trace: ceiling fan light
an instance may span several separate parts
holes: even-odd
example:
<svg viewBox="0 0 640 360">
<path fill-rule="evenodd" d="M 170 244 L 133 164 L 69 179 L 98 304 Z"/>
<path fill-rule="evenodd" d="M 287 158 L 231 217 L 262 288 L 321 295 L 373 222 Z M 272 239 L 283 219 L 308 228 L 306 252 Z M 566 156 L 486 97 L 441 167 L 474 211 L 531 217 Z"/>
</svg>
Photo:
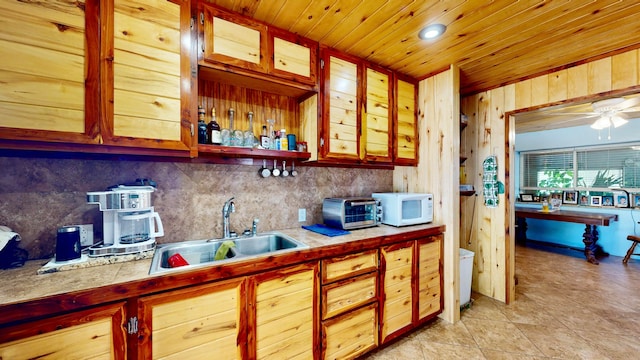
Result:
<svg viewBox="0 0 640 360">
<path fill-rule="evenodd" d="M 598 130 L 601 130 L 606 128 L 610 126 L 609 118 L 607 117 L 600 117 L 599 119 L 594 122 L 591 126 L 591 128 Z"/>
<path fill-rule="evenodd" d="M 628 123 L 628 120 L 621 118 L 623 117 L 617 116 L 613 116 L 610 118 L 613 125 L 616 128 L 625 124 Z"/>
</svg>

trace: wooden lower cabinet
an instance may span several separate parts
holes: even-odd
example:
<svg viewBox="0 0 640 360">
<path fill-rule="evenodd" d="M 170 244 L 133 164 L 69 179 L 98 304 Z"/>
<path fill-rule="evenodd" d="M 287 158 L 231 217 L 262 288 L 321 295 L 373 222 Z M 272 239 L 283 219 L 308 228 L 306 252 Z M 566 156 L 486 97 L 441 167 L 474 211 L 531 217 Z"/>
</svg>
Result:
<svg viewBox="0 0 640 360">
<path fill-rule="evenodd" d="M 432 319 L 442 312 L 444 304 L 442 293 L 443 281 L 442 275 L 443 265 L 442 255 L 443 249 L 443 238 L 442 234 L 412 241 L 391 245 L 381 249 L 381 273 L 380 288 L 381 296 L 380 335 L 381 343 L 385 343 L 404 334 L 419 325 Z"/>
<path fill-rule="evenodd" d="M 318 286 L 318 262 L 312 262 L 265 273 L 254 276 L 249 279 L 249 310 L 248 314 L 249 330 L 249 359 L 313 359 L 318 342 L 317 319 L 318 310 L 317 306 Z"/>
<path fill-rule="evenodd" d="M 444 302 L 442 294 L 442 290 L 443 282 L 442 275 L 443 264 L 442 260 L 443 244 L 443 235 L 438 235 L 417 241 L 417 248 L 416 252 L 417 258 L 417 274 L 416 278 L 417 296 L 417 308 L 414 312 L 414 322 L 423 322 L 429 320 L 438 314 L 443 310 Z"/>
<path fill-rule="evenodd" d="M 378 344 L 378 319 L 377 315 L 378 311 L 378 303 L 376 302 L 322 322 L 323 345 L 323 359 L 353 359 L 367 352 L 376 348 Z"/>
<path fill-rule="evenodd" d="M 244 321 L 245 317 L 246 277 L 229 281 L 198 286 L 141 298 L 138 302 L 138 311 L 140 318 L 138 353 L 138 359 L 244 359 L 246 351 L 246 337 Z"/>
<path fill-rule="evenodd" d="M 125 306 L 125 302 L 112 304 L 37 321 L 30 322 L 8 328 L 3 328 L 0 332 L 0 359 L 10 359 L 14 360 L 29 359 L 111 359 L 122 360 L 126 359 Z"/>
<path fill-rule="evenodd" d="M 382 248 L 380 256 L 381 270 L 381 278 L 380 282 L 381 296 L 381 330 L 380 334 L 381 342 L 383 343 L 397 336 L 393 336 L 395 332 L 401 333 L 412 326 L 413 291 L 412 279 L 414 264 L 413 258 L 414 246 L 414 242 L 412 241 L 392 245 Z"/>
<path fill-rule="evenodd" d="M 370 250 L 359 253 L 322 260 L 321 270 L 322 274 L 321 297 L 322 359 L 353 359 L 377 347 L 378 339 L 378 250 Z"/>
</svg>

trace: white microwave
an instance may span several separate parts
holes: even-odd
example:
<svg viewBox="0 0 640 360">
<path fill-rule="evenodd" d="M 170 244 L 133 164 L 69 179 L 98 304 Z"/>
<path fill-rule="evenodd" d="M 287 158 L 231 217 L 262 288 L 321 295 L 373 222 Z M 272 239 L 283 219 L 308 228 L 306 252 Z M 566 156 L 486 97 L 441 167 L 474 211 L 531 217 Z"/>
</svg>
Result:
<svg viewBox="0 0 640 360">
<path fill-rule="evenodd" d="M 382 212 L 382 223 L 385 224 L 399 227 L 402 226 L 429 223 L 433 221 L 433 195 L 421 193 L 373 193 L 372 197 L 381 202 Z"/>
</svg>

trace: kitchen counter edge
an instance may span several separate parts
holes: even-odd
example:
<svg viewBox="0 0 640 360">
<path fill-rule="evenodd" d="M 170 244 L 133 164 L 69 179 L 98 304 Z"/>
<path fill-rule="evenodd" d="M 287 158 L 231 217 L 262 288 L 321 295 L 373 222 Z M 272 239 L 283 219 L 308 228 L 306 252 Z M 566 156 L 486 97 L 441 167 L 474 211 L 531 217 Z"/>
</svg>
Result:
<svg viewBox="0 0 640 360">
<path fill-rule="evenodd" d="M 385 225 L 365 229 L 353 230 L 347 235 L 329 237 L 299 228 L 280 230 L 278 231 L 303 242 L 310 247 L 296 251 L 193 269 L 154 275 L 148 275 L 151 259 L 140 260 L 39 275 L 35 274 L 45 260 L 35 260 L 27 262 L 24 267 L 0 271 L 0 310 L 4 315 L 0 320 L 0 326 L 10 325 L 24 321 L 37 319 L 52 314 L 64 313 L 102 304 L 210 282 L 218 281 L 241 276 L 246 276 L 297 264 L 366 250 L 404 241 L 441 234 L 445 231 L 445 226 L 433 223 L 399 228 Z"/>
</svg>

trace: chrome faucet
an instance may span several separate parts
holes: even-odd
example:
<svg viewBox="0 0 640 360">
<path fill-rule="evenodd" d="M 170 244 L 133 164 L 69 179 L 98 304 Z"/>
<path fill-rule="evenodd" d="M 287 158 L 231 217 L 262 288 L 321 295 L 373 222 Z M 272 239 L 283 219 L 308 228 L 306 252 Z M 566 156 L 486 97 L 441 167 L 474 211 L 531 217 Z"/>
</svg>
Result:
<svg viewBox="0 0 640 360">
<path fill-rule="evenodd" d="M 252 229 L 251 234 L 252 236 L 256 236 L 257 234 L 257 227 L 259 220 L 258 218 L 254 218 L 252 225 Z"/>
<path fill-rule="evenodd" d="M 234 197 L 233 197 L 228 200 L 225 203 L 222 210 L 223 224 L 223 238 L 226 239 L 231 237 L 230 232 L 230 227 L 229 222 L 230 214 L 235 211 Z"/>
</svg>

